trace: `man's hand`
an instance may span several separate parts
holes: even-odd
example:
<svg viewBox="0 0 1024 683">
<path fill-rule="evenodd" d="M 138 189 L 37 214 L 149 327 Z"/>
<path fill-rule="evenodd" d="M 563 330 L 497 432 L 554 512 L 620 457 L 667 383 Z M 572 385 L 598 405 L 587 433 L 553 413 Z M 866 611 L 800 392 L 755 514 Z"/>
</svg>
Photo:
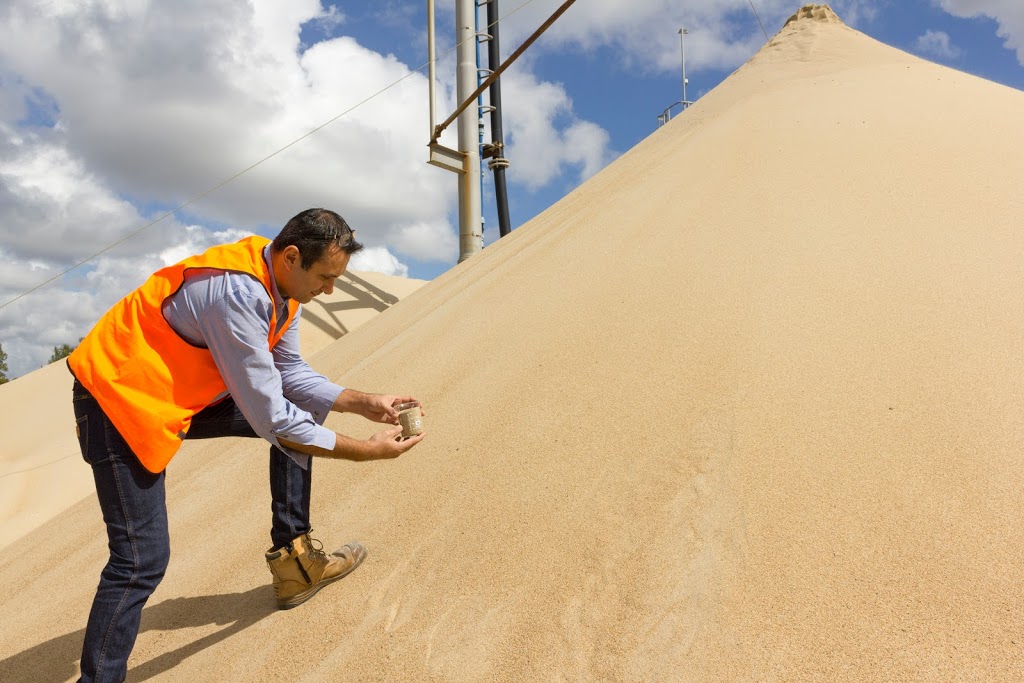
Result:
<svg viewBox="0 0 1024 683">
<path fill-rule="evenodd" d="M 364 442 L 336 433 L 336 443 L 333 450 L 328 450 L 278 439 L 282 446 L 313 456 L 345 459 L 355 461 L 366 461 L 397 458 L 418 444 L 424 438 L 425 433 L 401 441 L 402 427 L 390 427 L 376 433 Z"/>
<path fill-rule="evenodd" d="M 350 389 L 346 389 L 338 396 L 332 409 L 339 412 L 349 412 L 361 415 L 370 421 L 388 424 L 398 424 L 398 412 L 394 407 L 397 403 L 418 402 L 414 397 L 401 395 L 370 394 Z M 421 402 L 421 416 L 425 414 Z"/>
<path fill-rule="evenodd" d="M 419 443 L 425 435 L 424 433 L 401 440 L 402 427 L 391 427 L 375 433 L 369 440 L 375 456 L 367 459 L 386 459 L 398 457 Z"/>
</svg>

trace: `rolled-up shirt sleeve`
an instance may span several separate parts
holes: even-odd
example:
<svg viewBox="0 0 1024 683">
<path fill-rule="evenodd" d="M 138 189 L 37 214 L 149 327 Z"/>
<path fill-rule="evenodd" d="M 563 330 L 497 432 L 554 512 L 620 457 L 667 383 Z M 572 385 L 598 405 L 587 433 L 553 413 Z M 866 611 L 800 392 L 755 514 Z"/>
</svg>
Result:
<svg viewBox="0 0 1024 683">
<path fill-rule="evenodd" d="M 275 364 L 281 376 L 283 395 L 301 409 L 311 414 L 318 424 L 323 424 L 335 401 L 344 389 L 313 370 L 299 353 L 298 323 L 302 307 L 272 350 Z"/>
<path fill-rule="evenodd" d="M 293 388 L 290 393 L 299 401 L 288 400 L 281 372 L 268 345 L 271 302 L 242 287 L 229 287 L 227 292 L 204 308 L 196 323 L 226 385 L 228 391 L 255 432 L 280 448 L 302 464 L 307 456 L 281 446 L 279 439 L 330 450 L 335 446 L 336 436 L 334 432 L 321 426 L 326 416 L 326 411 L 314 418 L 313 414 L 298 403 L 320 410 L 333 388 L 312 381 L 291 368 L 287 368 L 288 382 Z M 297 347 L 297 330 L 290 330 L 294 342 Z M 338 387 L 331 404 L 342 388 Z"/>
</svg>

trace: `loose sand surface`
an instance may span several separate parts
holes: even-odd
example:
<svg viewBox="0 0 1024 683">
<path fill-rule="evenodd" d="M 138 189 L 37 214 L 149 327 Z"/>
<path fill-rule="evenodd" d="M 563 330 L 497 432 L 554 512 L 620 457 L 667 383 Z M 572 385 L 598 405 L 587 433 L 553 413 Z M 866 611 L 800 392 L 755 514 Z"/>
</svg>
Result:
<svg viewBox="0 0 1024 683">
<path fill-rule="evenodd" d="M 720 86 L 539 217 L 324 348 L 313 360 L 319 370 L 347 387 L 413 393 L 427 405 L 427 438 L 402 459 L 373 463 L 315 461 L 314 534 L 331 547 L 359 538 L 371 551 L 365 565 L 296 610 L 276 612 L 263 554 L 270 542 L 265 446 L 243 440 L 187 444 L 167 469 L 172 553 L 170 571 L 145 610 L 129 681 L 601 681 L 1024 681 L 1024 410 L 1024 192 L 1024 93 L 909 56 L 859 33 L 821 7 L 807 9 Z M 97 505 L 87 498 L 8 547 L 1 557 L 0 681 L 72 681 L 90 601 L 107 552 Z M 370 436 L 373 425 L 342 415 L 328 424 L 355 437 Z"/>
</svg>

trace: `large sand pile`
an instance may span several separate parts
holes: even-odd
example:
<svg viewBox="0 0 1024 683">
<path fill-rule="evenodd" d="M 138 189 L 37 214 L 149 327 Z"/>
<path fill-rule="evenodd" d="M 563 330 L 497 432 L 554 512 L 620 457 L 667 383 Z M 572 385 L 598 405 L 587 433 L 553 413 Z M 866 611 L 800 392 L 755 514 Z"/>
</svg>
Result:
<svg viewBox="0 0 1024 683">
<path fill-rule="evenodd" d="M 1024 303 L 1020 286 L 1024 248 L 1024 93 L 931 64 L 878 43 L 820 11 L 806 11 L 717 89 L 540 217 L 328 347 L 314 359 L 321 371 L 352 387 L 413 392 L 427 402 L 428 437 L 414 452 L 387 463 L 316 462 L 315 533 L 333 545 L 359 537 L 371 553 L 361 569 L 296 610 L 276 612 L 263 559 L 269 529 L 265 447 L 245 441 L 190 443 L 167 470 L 173 554 L 169 574 L 146 609 L 128 680 L 470 681 L 1015 680 L 1024 677 L 1024 458 Z M 61 681 L 74 677 L 84 623 L 107 547 L 97 507 L 87 499 L 8 548 L 0 561 L 3 618 L 0 675 L 3 681 Z M 358 436 L 371 434 L 372 425 L 341 417 L 333 426 Z"/>
</svg>

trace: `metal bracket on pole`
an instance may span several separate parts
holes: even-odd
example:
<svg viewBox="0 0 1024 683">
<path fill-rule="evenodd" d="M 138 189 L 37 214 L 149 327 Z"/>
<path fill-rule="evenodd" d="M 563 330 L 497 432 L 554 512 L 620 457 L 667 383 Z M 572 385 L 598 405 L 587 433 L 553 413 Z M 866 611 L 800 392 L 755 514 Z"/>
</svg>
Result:
<svg viewBox="0 0 1024 683">
<path fill-rule="evenodd" d="M 566 0 L 551 16 L 499 66 L 495 69 L 487 79 L 480 83 L 476 90 L 466 97 L 453 113 L 443 122 L 434 128 L 431 143 L 435 142 L 449 125 L 459 117 L 461 113 L 475 101 L 478 96 L 492 84 L 501 74 L 510 65 L 545 31 L 573 4 L 576 0 Z"/>
<path fill-rule="evenodd" d="M 465 172 L 466 154 L 457 150 L 454 150 L 439 143 L 435 142 L 429 144 L 430 154 L 428 163 L 441 168 L 461 174 Z"/>
</svg>

